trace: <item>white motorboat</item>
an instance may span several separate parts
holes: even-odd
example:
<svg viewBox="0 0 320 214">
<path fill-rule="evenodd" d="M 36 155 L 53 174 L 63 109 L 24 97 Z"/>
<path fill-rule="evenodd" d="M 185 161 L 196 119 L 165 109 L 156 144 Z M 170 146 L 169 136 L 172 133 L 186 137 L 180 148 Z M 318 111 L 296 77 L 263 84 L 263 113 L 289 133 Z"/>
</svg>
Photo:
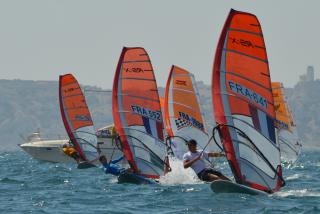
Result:
<svg viewBox="0 0 320 214">
<path fill-rule="evenodd" d="M 34 158 L 43 161 L 53 162 L 60 163 L 66 163 L 70 162 L 75 163 L 75 160 L 64 154 L 62 148 L 64 144 L 69 144 L 69 140 L 65 139 L 53 140 L 49 140 L 41 138 L 39 131 L 33 133 L 26 139 L 26 143 L 20 144 L 19 145 L 23 150 L 29 154 Z M 119 146 L 111 135 L 112 131 L 112 125 L 97 129 L 98 144 L 101 151 L 101 155 L 105 155 L 108 160 L 117 158 L 123 155 L 120 149 L 120 144 Z M 121 164 L 125 164 L 124 160 Z"/>
<path fill-rule="evenodd" d="M 69 140 L 65 139 L 55 140 L 47 140 L 40 137 L 40 133 L 38 132 L 34 132 L 27 138 L 27 142 L 19 145 L 23 150 L 29 154 L 34 158 L 39 160 L 53 162 L 60 162 L 64 163 L 69 162 L 75 162 L 73 159 L 63 153 L 62 147 L 64 144 L 68 144 Z"/>
</svg>

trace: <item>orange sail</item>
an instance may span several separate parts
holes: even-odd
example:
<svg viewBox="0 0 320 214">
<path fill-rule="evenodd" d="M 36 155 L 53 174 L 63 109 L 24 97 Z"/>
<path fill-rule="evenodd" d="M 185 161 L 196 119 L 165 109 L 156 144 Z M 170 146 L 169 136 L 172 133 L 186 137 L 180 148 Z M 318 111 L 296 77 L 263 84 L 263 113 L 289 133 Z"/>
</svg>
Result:
<svg viewBox="0 0 320 214">
<path fill-rule="evenodd" d="M 198 146 L 203 149 L 207 145 L 209 138 L 206 124 L 204 120 L 204 115 L 201 109 L 200 102 L 200 98 L 195 79 L 193 74 L 182 68 L 173 65 L 170 72 L 167 82 L 165 94 L 164 110 L 166 130 L 170 139 L 170 147 L 175 156 L 179 159 L 182 159 L 183 154 L 189 150 L 185 144 L 186 140 L 194 139 L 198 142 Z"/>
<path fill-rule="evenodd" d="M 282 83 L 278 82 L 272 82 L 272 90 L 274 101 L 274 105 L 276 113 L 276 119 L 277 127 L 281 129 L 287 129 L 290 131 L 292 130 L 292 126 L 291 121 L 293 123 L 290 111 L 289 110 L 286 102 L 285 99 Z"/>
<path fill-rule="evenodd" d="M 301 145 L 293 118 L 292 113 L 286 101 L 284 91 L 283 84 L 279 82 L 272 82 L 272 91 L 274 100 L 274 104 L 276 112 L 276 125 L 278 129 L 278 135 L 281 154 L 281 160 L 294 162 L 298 157 L 300 153 L 302 145 Z"/>
<path fill-rule="evenodd" d="M 60 76 L 59 81 L 59 96 L 60 108 L 63 121 L 67 132 L 72 143 L 82 159 L 91 162 L 97 160 L 99 155 L 97 151 L 97 138 L 95 134 L 93 123 L 88 107 L 86 103 L 85 98 L 77 81 L 72 74 L 68 74 Z"/>
<path fill-rule="evenodd" d="M 274 126 L 275 112 L 272 94 L 268 61 L 265 44 L 260 24 L 256 16 L 252 14 L 233 10 L 231 10 L 223 28 L 216 51 L 213 70 L 212 81 L 212 94 L 215 117 L 216 121 L 220 124 L 220 132 L 226 154 L 237 183 L 240 183 L 256 189 L 265 191 L 270 193 L 279 190 L 284 184 L 282 176 L 282 170 L 280 162 L 280 153 Z"/>
<path fill-rule="evenodd" d="M 163 122 L 160 103 L 157 86 L 151 63 L 147 52 L 142 48 L 123 48 L 119 61 L 114 80 L 113 89 L 113 115 L 116 129 L 120 137 L 124 155 L 135 172 L 149 178 L 158 178 L 164 174 L 166 154 L 166 149 L 164 143 L 163 126 Z"/>
</svg>

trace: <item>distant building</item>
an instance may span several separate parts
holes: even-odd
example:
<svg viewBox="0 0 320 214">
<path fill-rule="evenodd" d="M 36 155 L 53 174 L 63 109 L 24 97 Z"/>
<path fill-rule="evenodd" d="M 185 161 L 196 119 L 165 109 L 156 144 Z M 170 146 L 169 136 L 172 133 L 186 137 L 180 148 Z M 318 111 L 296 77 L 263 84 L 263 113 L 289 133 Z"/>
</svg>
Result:
<svg viewBox="0 0 320 214">
<path fill-rule="evenodd" d="M 308 66 L 307 69 L 307 73 L 303 75 L 300 76 L 300 81 L 304 82 L 305 81 L 309 82 L 310 81 L 314 81 L 314 67 L 312 66 Z"/>
<path fill-rule="evenodd" d="M 314 67 L 312 66 L 308 66 L 307 69 L 306 80 L 309 81 L 314 81 Z"/>
</svg>

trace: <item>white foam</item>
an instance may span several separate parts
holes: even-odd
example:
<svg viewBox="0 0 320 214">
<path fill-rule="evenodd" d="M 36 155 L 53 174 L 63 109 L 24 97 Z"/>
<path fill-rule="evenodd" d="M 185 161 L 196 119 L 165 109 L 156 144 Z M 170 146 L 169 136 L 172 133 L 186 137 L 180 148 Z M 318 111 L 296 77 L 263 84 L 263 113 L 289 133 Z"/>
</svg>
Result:
<svg viewBox="0 0 320 214">
<path fill-rule="evenodd" d="M 169 159 L 171 170 L 172 168 L 171 172 L 167 173 L 165 176 L 161 176 L 159 182 L 164 185 L 168 185 L 185 184 L 190 184 L 203 183 L 198 179 L 196 174 L 195 173 L 191 168 L 185 169 L 184 169 L 182 161 L 175 158 L 171 158 Z"/>
<path fill-rule="evenodd" d="M 111 176 L 113 177 L 109 180 L 110 182 L 111 183 L 117 183 L 118 181 L 117 177 L 115 176 Z"/>
<path fill-rule="evenodd" d="M 300 174 L 293 174 L 293 175 L 286 177 L 285 181 L 286 180 L 295 180 L 302 177 L 304 175 Z"/>
<path fill-rule="evenodd" d="M 307 189 L 303 189 L 299 190 L 294 190 L 284 191 L 276 192 L 274 195 L 282 197 L 294 196 L 297 197 L 307 197 L 305 196 L 314 197 L 320 197 L 320 193 L 318 192 L 312 192 Z"/>
</svg>

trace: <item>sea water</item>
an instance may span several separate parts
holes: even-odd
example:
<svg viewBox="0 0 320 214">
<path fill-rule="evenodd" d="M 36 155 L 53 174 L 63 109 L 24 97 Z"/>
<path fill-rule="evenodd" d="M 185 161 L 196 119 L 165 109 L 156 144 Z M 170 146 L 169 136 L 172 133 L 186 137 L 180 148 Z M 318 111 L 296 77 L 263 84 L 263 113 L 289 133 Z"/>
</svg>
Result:
<svg viewBox="0 0 320 214">
<path fill-rule="evenodd" d="M 184 170 L 180 161 L 172 161 L 173 172 L 161 178 L 159 185 L 148 185 L 118 184 L 115 176 L 107 175 L 99 168 L 79 169 L 73 164 L 58 164 L 38 161 L 21 151 L 13 152 L 0 152 L 0 213 L 124 213 L 131 213 L 135 214 L 146 213 L 238 213 L 246 214 L 251 213 L 320 213 L 320 151 L 303 151 L 299 159 L 293 164 L 285 164 L 284 169 L 284 175 L 287 185 L 275 194 L 264 196 L 255 196 L 239 194 L 216 194 L 212 192 L 208 184 L 202 182 L 195 178 L 194 173 L 190 170 Z M 230 176 L 232 176 L 225 160 L 221 158 L 215 163 L 215 167 Z"/>
</svg>

